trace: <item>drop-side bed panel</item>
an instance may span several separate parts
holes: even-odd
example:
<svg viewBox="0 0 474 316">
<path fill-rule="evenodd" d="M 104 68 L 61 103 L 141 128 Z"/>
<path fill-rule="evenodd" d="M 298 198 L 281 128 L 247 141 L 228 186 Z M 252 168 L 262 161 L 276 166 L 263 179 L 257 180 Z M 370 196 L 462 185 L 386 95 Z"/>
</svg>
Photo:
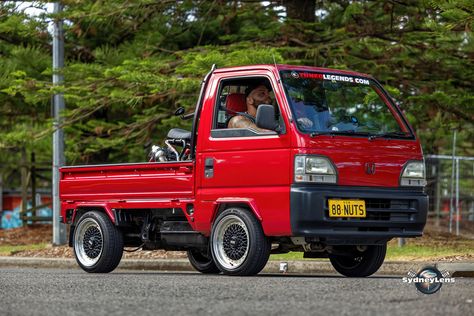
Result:
<svg viewBox="0 0 474 316">
<path fill-rule="evenodd" d="M 60 200 L 81 201 L 87 201 L 94 200 L 101 201 L 113 199 L 118 200 L 149 198 L 181 198 L 192 197 L 194 188 L 193 173 L 194 166 L 193 162 L 169 162 L 164 163 L 147 163 L 131 164 L 66 167 L 61 168 L 60 195 Z"/>
</svg>

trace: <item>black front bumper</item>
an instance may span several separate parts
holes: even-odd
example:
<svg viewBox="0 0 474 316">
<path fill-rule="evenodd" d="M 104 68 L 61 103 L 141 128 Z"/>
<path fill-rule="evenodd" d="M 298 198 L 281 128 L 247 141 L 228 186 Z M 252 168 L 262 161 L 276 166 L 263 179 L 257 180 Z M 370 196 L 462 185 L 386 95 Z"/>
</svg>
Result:
<svg viewBox="0 0 474 316">
<path fill-rule="evenodd" d="M 296 237 L 304 237 L 329 244 L 374 244 L 383 243 L 395 237 L 414 237 L 421 236 L 426 223 L 428 204 L 428 196 L 420 190 L 413 189 L 360 187 L 346 187 L 326 185 L 292 185 L 290 197 L 292 235 Z M 366 206 L 366 218 L 330 218 L 328 214 L 328 202 L 329 198 L 350 199 L 364 199 Z"/>
</svg>

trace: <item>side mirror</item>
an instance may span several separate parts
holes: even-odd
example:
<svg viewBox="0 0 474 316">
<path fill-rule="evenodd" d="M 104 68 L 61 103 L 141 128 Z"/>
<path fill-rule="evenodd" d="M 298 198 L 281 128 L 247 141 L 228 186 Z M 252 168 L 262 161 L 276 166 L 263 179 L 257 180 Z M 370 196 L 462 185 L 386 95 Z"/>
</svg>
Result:
<svg viewBox="0 0 474 316">
<path fill-rule="evenodd" d="M 176 116 L 180 116 L 184 115 L 185 111 L 184 107 L 180 107 L 175 111 L 174 115 Z"/>
<path fill-rule="evenodd" d="M 177 116 L 181 117 L 182 120 L 187 120 L 191 118 L 194 118 L 194 112 L 186 114 L 185 113 L 184 115 L 185 111 L 184 107 L 179 107 L 174 113 L 175 116 Z"/>
<path fill-rule="evenodd" d="M 257 110 L 256 119 L 256 123 L 257 127 L 264 129 L 266 129 L 275 131 L 277 127 L 277 125 L 275 119 L 275 110 L 273 106 L 271 105 L 266 104 L 262 104 L 258 106 Z"/>
</svg>

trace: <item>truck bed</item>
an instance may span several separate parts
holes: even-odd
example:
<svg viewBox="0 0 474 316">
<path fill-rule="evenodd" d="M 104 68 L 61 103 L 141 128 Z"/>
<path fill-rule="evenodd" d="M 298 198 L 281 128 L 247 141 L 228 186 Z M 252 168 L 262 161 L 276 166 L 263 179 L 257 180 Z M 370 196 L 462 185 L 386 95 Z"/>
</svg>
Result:
<svg viewBox="0 0 474 316">
<path fill-rule="evenodd" d="M 120 164 L 76 166 L 72 167 L 67 166 L 60 169 L 61 174 L 60 187 L 60 198 L 62 202 L 97 201 L 125 200 L 160 199 L 193 198 L 193 162 L 188 162 L 160 162 Z"/>
</svg>

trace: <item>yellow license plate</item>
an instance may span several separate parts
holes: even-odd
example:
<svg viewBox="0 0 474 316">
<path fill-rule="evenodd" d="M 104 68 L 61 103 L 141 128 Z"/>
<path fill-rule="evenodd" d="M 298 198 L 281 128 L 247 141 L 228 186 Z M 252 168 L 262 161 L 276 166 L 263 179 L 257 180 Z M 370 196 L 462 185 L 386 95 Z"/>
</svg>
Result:
<svg viewBox="0 0 474 316">
<path fill-rule="evenodd" d="M 364 200 L 352 200 L 332 199 L 328 199 L 329 213 L 329 217 L 354 217 L 358 218 L 362 217 L 366 217 L 366 209 Z"/>
</svg>

